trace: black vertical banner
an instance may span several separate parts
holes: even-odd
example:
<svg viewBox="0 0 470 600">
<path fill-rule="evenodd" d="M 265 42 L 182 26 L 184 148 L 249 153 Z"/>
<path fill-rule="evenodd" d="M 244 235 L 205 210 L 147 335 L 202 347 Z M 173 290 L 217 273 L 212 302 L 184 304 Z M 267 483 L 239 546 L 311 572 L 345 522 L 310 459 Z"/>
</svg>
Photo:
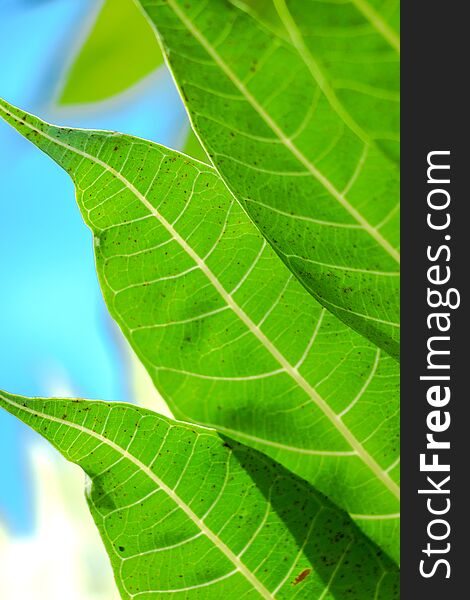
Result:
<svg viewBox="0 0 470 600">
<path fill-rule="evenodd" d="M 470 332 L 468 306 L 470 270 L 470 151 L 468 147 L 470 99 L 469 85 L 470 39 L 466 2 L 402 2 L 402 138 L 401 189 L 402 223 L 402 354 L 401 420 L 402 424 L 402 600 L 462 599 L 469 597 L 468 580 L 470 573 L 470 399 L 465 381 L 470 372 Z"/>
</svg>

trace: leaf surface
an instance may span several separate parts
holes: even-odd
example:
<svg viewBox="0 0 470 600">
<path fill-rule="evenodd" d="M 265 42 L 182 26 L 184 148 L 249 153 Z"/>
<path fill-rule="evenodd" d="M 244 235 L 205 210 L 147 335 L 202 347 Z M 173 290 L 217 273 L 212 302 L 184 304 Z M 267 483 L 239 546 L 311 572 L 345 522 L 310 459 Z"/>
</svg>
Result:
<svg viewBox="0 0 470 600">
<path fill-rule="evenodd" d="M 89 477 L 86 490 L 88 503 L 109 555 L 122 598 L 126 600 L 167 598 L 170 593 L 177 598 L 323 598 L 377 599 L 388 600 L 398 598 L 397 567 L 362 535 L 346 515 L 304 482 L 261 454 L 208 430 L 171 421 L 147 410 L 128 405 L 79 400 L 31 399 L 0 393 L 0 405 L 48 439 L 66 458 L 82 467 Z"/>
<path fill-rule="evenodd" d="M 355 518 L 363 530 L 394 558 L 398 558 L 399 434 L 398 366 L 394 360 L 321 307 L 288 270 L 231 195 L 212 167 L 147 141 L 119 134 L 56 128 L 2 102 L 0 110 L 5 119 L 66 169 L 75 181 L 78 205 L 94 236 L 97 269 L 107 305 L 177 418 L 209 425 L 259 449 L 315 486 Z"/>
<path fill-rule="evenodd" d="M 105 0 L 92 27 L 66 75 L 65 82 L 60 94 L 59 103 L 63 105 L 96 102 L 101 101 L 120 93 L 132 86 L 163 64 L 163 58 L 153 32 L 143 13 L 133 0 Z"/>
<path fill-rule="evenodd" d="M 259 21 L 226 0 L 203 2 L 139 0 L 158 31 L 194 127 L 215 167 L 279 255 L 311 294 L 337 316 L 397 359 L 399 354 L 399 242 L 397 141 L 398 137 L 398 39 L 394 29 L 397 2 L 386 3 L 383 14 L 375 4 L 360 0 L 350 2 L 274 1 L 287 38 L 263 26 Z"/>
</svg>

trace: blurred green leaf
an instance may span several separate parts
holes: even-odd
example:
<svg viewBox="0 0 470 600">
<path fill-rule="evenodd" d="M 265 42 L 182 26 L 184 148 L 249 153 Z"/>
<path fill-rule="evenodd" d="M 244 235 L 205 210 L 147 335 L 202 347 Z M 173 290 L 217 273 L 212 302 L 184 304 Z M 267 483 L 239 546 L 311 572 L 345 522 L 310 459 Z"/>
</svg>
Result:
<svg viewBox="0 0 470 600">
<path fill-rule="evenodd" d="M 124 91 L 163 64 L 163 58 L 153 31 L 145 16 L 133 0 L 106 0 L 103 5 L 91 30 L 67 74 L 64 86 L 59 98 L 60 104 L 75 104 L 101 101 Z"/>
<path fill-rule="evenodd" d="M 106 546 L 123 600 L 177 597 L 189 599 L 284 599 L 309 600 L 313 598 L 361 600 L 396 600 L 399 594 L 397 567 L 360 533 L 348 517 L 309 485 L 260 453 L 209 430 L 173 421 L 141 408 L 123 404 L 81 400 L 31 399 L 0 393 L 0 405 L 45 437 L 69 460 L 81 466 L 89 477 L 86 491 L 89 507 Z"/>
</svg>

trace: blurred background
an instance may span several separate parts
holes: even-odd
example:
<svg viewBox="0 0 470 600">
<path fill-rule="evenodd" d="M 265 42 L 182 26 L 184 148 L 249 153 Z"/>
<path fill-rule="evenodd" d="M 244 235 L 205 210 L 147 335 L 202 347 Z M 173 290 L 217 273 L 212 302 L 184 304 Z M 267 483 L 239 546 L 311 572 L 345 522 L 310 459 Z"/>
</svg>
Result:
<svg viewBox="0 0 470 600">
<path fill-rule="evenodd" d="M 74 396 L 140 403 L 169 415 L 167 408 L 153 389 L 106 310 L 95 275 L 91 237 L 75 205 L 73 186 L 67 175 L 48 158 L 4 124 L 0 123 L 0 389 L 31 396 Z M 150 27 L 131 0 L 0 0 L 0 96 L 53 123 L 87 128 L 112 129 L 143 137 L 203 158 L 203 152 L 189 132 L 187 118 Z M 78 468 L 65 462 L 52 448 L 10 416 L 0 412 L 0 599 L 10 600 L 117 600 L 110 566 L 87 509 L 83 492 L 84 476 Z"/>
</svg>

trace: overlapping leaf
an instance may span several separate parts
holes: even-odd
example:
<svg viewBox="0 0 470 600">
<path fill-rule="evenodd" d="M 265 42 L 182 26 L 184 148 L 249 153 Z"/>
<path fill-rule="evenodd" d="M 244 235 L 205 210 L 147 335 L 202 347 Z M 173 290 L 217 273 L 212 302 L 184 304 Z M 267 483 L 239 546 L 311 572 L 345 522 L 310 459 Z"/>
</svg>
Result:
<svg viewBox="0 0 470 600">
<path fill-rule="evenodd" d="M 385 4 L 359 0 L 332 2 L 322 2 L 295 0 L 230 0 L 235 4 L 245 8 L 258 20 L 296 47 L 299 53 L 307 63 L 313 59 L 325 74 L 325 86 L 333 104 L 344 110 L 343 115 L 360 137 L 368 138 L 369 143 L 376 143 L 392 161 L 399 161 L 399 54 L 400 46 L 399 33 L 399 1 L 393 0 Z"/>
<path fill-rule="evenodd" d="M 63 166 L 75 180 L 78 204 L 94 235 L 98 274 L 108 307 L 178 418 L 210 425 L 263 451 L 311 483 L 354 516 L 361 528 L 393 557 L 398 557 L 398 367 L 394 360 L 321 307 L 296 280 L 266 242 L 211 167 L 151 143 L 125 135 L 55 128 L 2 102 L 0 112 L 6 120 Z"/>
<path fill-rule="evenodd" d="M 317 299 L 340 318 L 397 359 L 399 351 L 398 169 L 397 158 L 398 115 L 398 37 L 396 33 L 397 2 L 386 3 L 383 9 L 368 0 L 346 2 L 290 0 L 273 0 L 286 36 L 277 34 L 227 0 L 194 1 L 180 0 L 139 0 L 158 31 L 195 128 L 219 173 L 290 269 Z"/>
<path fill-rule="evenodd" d="M 0 393 L 0 405 L 43 435 L 69 460 L 81 466 L 90 478 L 87 488 L 88 503 L 109 554 L 121 595 L 124 600 L 167 598 L 169 593 L 182 598 L 271 599 L 275 598 L 322 599 L 337 598 L 391 600 L 398 598 L 397 567 L 364 537 L 346 515 L 304 482 L 261 454 L 211 431 L 171 421 L 147 410 L 127 405 L 81 400 L 31 399 Z"/>
</svg>

